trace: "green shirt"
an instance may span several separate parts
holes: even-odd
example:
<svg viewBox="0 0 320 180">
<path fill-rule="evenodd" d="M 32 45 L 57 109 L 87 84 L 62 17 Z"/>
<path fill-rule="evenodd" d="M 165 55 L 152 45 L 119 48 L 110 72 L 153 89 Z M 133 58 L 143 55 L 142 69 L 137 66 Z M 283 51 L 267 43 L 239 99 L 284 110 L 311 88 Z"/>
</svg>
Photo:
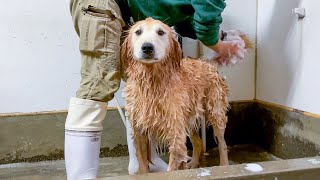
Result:
<svg viewBox="0 0 320 180">
<path fill-rule="evenodd" d="M 128 0 L 128 4 L 130 8 L 133 18 L 136 21 L 142 20 L 148 17 L 151 17 L 162 21 L 170 26 L 175 26 L 183 24 L 180 28 L 183 32 L 182 36 L 187 36 L 192 37 L 191 33 L 194 33 L 197 39 L 198 39 L 204 44 L 208 46 L 214 45 L 218 42 L 219 36 L 219 27 L 222 22 L 221 14 L 226 6 L 224 0 Z"/>
</svg>

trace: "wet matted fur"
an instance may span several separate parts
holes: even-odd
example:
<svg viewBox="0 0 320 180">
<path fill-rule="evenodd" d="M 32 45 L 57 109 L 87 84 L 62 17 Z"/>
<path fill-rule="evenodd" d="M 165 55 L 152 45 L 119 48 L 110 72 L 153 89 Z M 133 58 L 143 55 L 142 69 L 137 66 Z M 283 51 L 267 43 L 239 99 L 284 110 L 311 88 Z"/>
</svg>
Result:
<svg viewBox="0 0 320 180">
<path fill-rule="evenodd" d="M 224 133 L 227 121 L 226 113 L 229 106 L 228 101 L 228 87 L 223 78 L 219 75 L 217 65 L 209 62 L 198 59 L 182 59 L 182 52 L 175 33 L 170 27 L 159 21 L 148 17 L 146 20 L 138 22 L 131 27 L 125 40 L 121 48 L 121 59 L 123 67 L 128 78 L 124 89 L 126 96 L 126 109 L 133 129 L 135 146 L 136 147 L 140 173 L 145 173 L 149 171 L 148 165 L 150 160 L 149 143 L 150 139 L 155 139 L 160 144 L 165 143 L 169 148 L 169 152 L 170 156 L 168 170 L 182 169 L 199 166 L 199 159 L 203 153 L 203 149 L 202 142 L 197 132 L 200 125 L 200 118 L 205 117 L 206 121 L 206 125 L 212 125 L 214 129 L 214 136 L 218 139 L 221 165 L 228 165 L 227 147 L 224 138 Z M 193 157 L 190 163 L 187 164 L 187 154 L 186 139 L 189 135 L 193 146 Z M 141 50 L 147 43 L 150 51 Z"/>
</svg>

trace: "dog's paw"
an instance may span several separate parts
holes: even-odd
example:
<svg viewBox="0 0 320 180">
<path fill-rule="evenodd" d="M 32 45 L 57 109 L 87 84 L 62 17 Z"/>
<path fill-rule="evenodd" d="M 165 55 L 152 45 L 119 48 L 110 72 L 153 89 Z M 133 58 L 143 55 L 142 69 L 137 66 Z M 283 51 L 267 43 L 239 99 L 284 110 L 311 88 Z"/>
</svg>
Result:
<svg viewBox="0 0 320 180">
<path fill-rule="evenodd" d="M 168 171 L 181 170 L 188 169 L 188 167 L 187 162 L 183 161 L 180 163 L 176 162 L 171 164 L 169 162 Z"/>
<path fill-rule="evenodd" d="M 223 161 L 225 162 L 220 162 L 219 166 L 228 166 L 229 164 L 229 162 L 227 161 Z"/>
<path fill-rule="evenodd" d="M 149 166 L 147 165 L 148 166 L 139 167 L 138 175 L 139 174 L 145 174 L 150 172 Z"/>
<path fill-rule="evenodd" d="M 188 169 L 188 167 L 187 162 L 182 161 L 179 166 L 178 169 L 181 170 Z"/>
<path fill-rule="evenodd" d="M 200 166 L 200 162 L 199 161 L 191 160 L 191 161 L 187 163 L 187 168 L 190 169 L 199 168 Z"/>
</svg>

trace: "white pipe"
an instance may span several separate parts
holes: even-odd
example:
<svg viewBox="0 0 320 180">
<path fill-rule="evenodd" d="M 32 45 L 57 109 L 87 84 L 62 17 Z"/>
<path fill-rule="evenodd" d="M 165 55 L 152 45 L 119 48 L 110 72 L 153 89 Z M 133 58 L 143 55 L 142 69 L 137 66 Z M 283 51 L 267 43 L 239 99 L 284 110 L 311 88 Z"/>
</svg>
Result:
<svg viewBox="0 0 320 180">
<path fill-rule="evenodd" d="M 201 119 L 201 135 L 203 143 L 204 153 L 206 152 L 206 128 L 205 119 L 203 116 Z"/>
<path fill-rule="evenodd" d="M 116 96 L 114 97 L 118 111 L 123 122 L 125 127 L 126 127 L 126 119 L 124 114 L 121 108 L 118 100 Z"/>
</svg>

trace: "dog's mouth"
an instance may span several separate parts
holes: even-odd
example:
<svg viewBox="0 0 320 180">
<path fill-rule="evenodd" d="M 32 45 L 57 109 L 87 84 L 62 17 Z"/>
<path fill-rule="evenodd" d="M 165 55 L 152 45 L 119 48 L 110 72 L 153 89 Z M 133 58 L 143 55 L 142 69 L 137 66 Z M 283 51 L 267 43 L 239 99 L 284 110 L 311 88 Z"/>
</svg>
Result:
<svg viewBox="0 0 320 180">
<path fill-rule="evenodd" d="M 156 57 L 155 54 L 156 53 L 147 53 L 141 52 L 139 57 L 137 58 L 136 59 L 136 60 L 146 64 L 150 64 L 155 63 L 161 61 L 161 60 Z"/>
<path fill-rule="evenodd" d="M 137 59 L 137 61 L 147 64 L 150 64 L 160 62 L 161 60 L 153 58 L 140 58 L 142 59 Z"/>
<path fill-rule="evenodd" d="M 154 53 L 142 53 L 141 58 L 139 59 L 152 60 L 157 60 L 157 58 L 156 58 Z"/>
</svg>

